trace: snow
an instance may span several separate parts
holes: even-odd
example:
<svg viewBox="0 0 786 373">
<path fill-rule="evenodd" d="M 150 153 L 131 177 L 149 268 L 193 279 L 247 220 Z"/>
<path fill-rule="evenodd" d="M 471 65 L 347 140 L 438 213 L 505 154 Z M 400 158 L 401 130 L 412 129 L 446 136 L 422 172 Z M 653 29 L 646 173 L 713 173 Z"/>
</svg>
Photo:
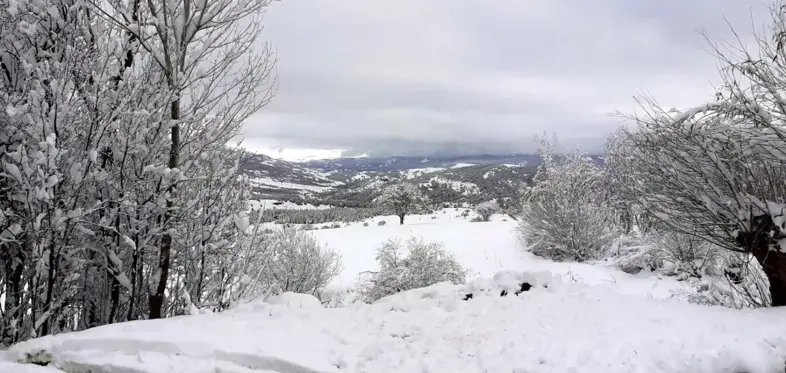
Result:
<svg viewBox="0 0 786 373">
<path fill-rule="evenodd" d="M 424 186 L 428 186 L 432 183 L 435 183 L 448 186 L 450 188 L 456 191 L 462 191 L 464 195 L 471 195 L 479 193 L 479 187 L 474 183 L 458 181 L 454 180 L 450 180 L 443 177 L 437 176 L 430 178 L 428 182 L 420 184 Z"/>
<path fill-rule="evenodd" d="M 452 169 L 462 168 L 475 166 L 475 164 L 465 163 L 458 163 L 450 167 Z"/>
<path fill-rule="evenodd" d="M 351 177 L 350 180 L 353 181 L 365 180 L 370 178 L 370 176 L 365 172 L 359 172 Z"/>
<path fill-rule="evenodd" d="M 280 181 L 267 177 L 259 177 L 257 178 L 253 178 L 249 180 L 253 185 L 259 186 L 263 186 L 275 188 L 289 189 L 303 191 L 320 193 L 333 189 L 329 186 L 324 186 L 306 185 L 287 182 Z"/>
<path fill-rule="evenodd" d="M 439 172 L 445 170 L 445 168 L 435 167 L 428 167 L 426 168 L 417 168 L 409 169 L 404 171 L 400 171 L 400 174 L 406 179 L 413 179 L 419 177 L 423 175 L 428 174 Z"/>
<path fill-rule="evenodd" d="M 21 343 L 0 354 L 0 372 L 45 373 L 94 373 L 337 372 L 401 373 L 444 372 L 466 373 L 485 372 L 783 372 L 786 355 L 786 309 L 737 310 L 691 304 L 669 297 L 681 283 L 651 275 L 628 275 L 602 263 L 581 264 L 556 263 L 522 252 L 515 234 L 515 222 L 497 214 L 490 222 L 468 222 L 474 216 L 460 217 L 462 209 L 445 209 L 432 215 L 410 216 L 399 226 L 396 217 L 375 217 L 367 227 L 356 223 L 348 227 L 314 232 L 320 241 L 343 253 L 345 272 L 330 286 L 351 287 L 359 272 L 375 269 L 374 250 L 387 238 L 412 236 L 441 241 L 473 274 L 466 286 L 443 283 L 390 296 L 370 305 L 356 303 L 342 308 L 323 308 L 319 300 L 309 295 L 286 293 L 240 305 L 231 311 L 109 325 L 77 333 L 50 336 Z M 48 367 L 15 364 L 19 361 L 52 362 Z M 524 281 L 533 286 L 529 291 L 514 295 Z M 388 220 L 387 226 L 376 226 L 378 220 Z M 500 298 L 501 290 L 509 295 Z"/>
<path fill-rule="evenodd" d="M 38 339 L 14 346 L 9 351 L 16 360 L 35 358 L 50 362 L 68 372 L 135 372 L 155 373 L 186 372 L 432 372 L 724 372 L 782 372 L 786 346 L 783 310 L 736 311 L 661 300 L 626 297 L 607 289 L 575 284 L 561 284 L 555 279 L 548 280 L 517 296 L 499 297 L 495 291 L 478 291 L 498 284 L 491 280 L 456 286 L 444 283 L 384 298 L 374 304 L 330 309 L 313 307 L 316 302 L 255 302 L 224 313 L 180 317 L 164 320 L 117 324 L 66 335 Z M 474 289 L 476 295 L 466 302 L 461 297 Z"/>
<path fill-rule="evenodd" d="M 501 215 L 492 216 L 491 222 L 468 222 L 477 215 L 473 212 L 467 217 L 460 216 L 465 209 L 448 208 L 438 211 L 432 215 L 414 215 L 405 217 L 405 225 L 399 225 L 397 216 L 382 216 L 367 220 L 368 226 L 356 223 L 344 228 L 312 231 L 317 239 L 325 246 L 337 250 L 342 254 L 344 270 L 328 287 L 331 292 L 351 287 L 363 272 L 379 270 L 375 257 L 377 248 L 390 238 L 421 238 L 427 241 L 442 242 L 470 272 L 472 277 L 491 277 L 500 270 L 548 271 L 568 282 L 575 282 L 609 288 L 623 294 L 669 299 L 676 290 L 687 290 L 687 285 L 670 279 L 658 280 L 655 275 L 644 272 L 634 275 L 625 273 L 602 263 L 589 264 L 569 263 L 558 263 L 523 252 L 515 231 L 518 222 Z M 381 220 L 388 222 L 383 227 L 376 224 Z"/>
</svg>

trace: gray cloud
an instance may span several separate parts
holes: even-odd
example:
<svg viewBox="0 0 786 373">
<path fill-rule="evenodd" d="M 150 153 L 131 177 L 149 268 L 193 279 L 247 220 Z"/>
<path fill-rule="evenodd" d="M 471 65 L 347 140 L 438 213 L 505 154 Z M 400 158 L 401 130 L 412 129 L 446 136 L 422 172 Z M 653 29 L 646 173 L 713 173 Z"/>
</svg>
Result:
<svg viewBox="0 0 786 373">
<path fill-rule="evenodd" d="M 289 0 L 273 3 L 266 15 L 266 36 L 278 48 L 280 92 L 271 104 L 249 120 L 244 128 L 245 143 L 253 149 L 338 149 L 350 154 L 413 154 L 533 151 L 532 136 L 546 132 L 558 134 L 562 142 L 595 150 L 601 146 L 604 136 L 620 123 L 608 113 L 633 109 L 632 95 L 648 91 L 666 106 L 686 107 L 711 97 L 716 61 L 707 50 L 707 43 L 697 30 L 704 29 L 714 38 L 729 40 L 728 21 L 745 35 L 750 35 L 751 15 L 760 23 L 767 20 L 763 2 L 732 0 L 600 0 L 596 1 L 500 0 L 481 2 L 474 0 Z"/>
</svg>

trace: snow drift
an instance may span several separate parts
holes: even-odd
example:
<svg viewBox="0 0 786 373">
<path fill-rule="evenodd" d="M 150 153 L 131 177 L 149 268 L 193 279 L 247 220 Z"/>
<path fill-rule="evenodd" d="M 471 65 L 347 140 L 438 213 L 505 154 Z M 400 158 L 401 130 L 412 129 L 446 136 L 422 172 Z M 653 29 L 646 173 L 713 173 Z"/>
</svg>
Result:
<svg viewBox="0 0 786 373">
<path fill-rule="evenodd" d="M 76 333 L 41 338 L 13 346 L 0 363 L 1 372 L 57 372 L 169 373 L 328 372 L 571 372 L 783 372 L 786 353 L 786 310 L 768 309 L 742 311 L 619 294 L 605 287 L 566 283 L 549 273 L 502 272 L 489 279 L 480 279 L 462 286 L 443 283 L 382 298 L 374 304 L 325 309 L 311 296 L 287 293 L 221 313 L 110 325 Z M 524 281 L 531 285 L 530 290 L 514 295 Z M 14 362 L 48 364 L 45 368 Z"/>
</svg>

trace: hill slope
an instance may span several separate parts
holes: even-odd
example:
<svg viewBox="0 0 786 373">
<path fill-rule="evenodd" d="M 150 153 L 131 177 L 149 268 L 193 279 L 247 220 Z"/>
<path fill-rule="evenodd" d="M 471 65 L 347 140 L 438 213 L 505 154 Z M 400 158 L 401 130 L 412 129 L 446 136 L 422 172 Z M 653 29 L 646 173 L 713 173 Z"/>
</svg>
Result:
<svg viewBox="0 0 786 373">
<path fill-rule="evenodd" d="M 250 178 L 256 194 L 259 199 L 280 199 L 284 200 L 295 199 L 302 199 L 303 197 L 325 192 L 342 185 L 342 183 L 328 178 L 324 172 L 301 164 L 277 159 L 264 155 L 252 154 L 242 165 L 243 170 Z"/>
<path fill-rule="evenodd" d="M 261 155 L 253 155 L 243 164 L 243 169 L 251 178 L 257 199 L 270 199 L 317 205 L 364 207 L 369 205 L 385 186 L 402 181 L 410 182 L 421 186 L 423 191 L 436 203 L 476 203 L 496 198 L 507 198 L 516 194 L 522 183 L 529 183 L 536 167 L 525 163 L 498 163 L 504 160 L 521 160 L 525 157 L 501 156 L 484 156 L 429 160 L 425 163 L 404 157 L 405 162 L 398 162 L 396 158 L 386 158 L 387 162 L 392 162 L 396 167 L 384 167 L 385 161 L 373 158 L 374 163 L 367 164 L 368 170 L 362 171 L 347 169 L 336 171 L 341 160 L 333 160 L 326 169 L 314 168 L 320 162 L 297 163 L 284 161 Z M 477 164 L 465 163 L 473 160 L 481 162 Z M 422 164 L 433 164 L 427 168 Z M 405 168 L 414 165 L 419 167 Z M 438 168 L 434 164 L 443 165 Z"/>
</svg>

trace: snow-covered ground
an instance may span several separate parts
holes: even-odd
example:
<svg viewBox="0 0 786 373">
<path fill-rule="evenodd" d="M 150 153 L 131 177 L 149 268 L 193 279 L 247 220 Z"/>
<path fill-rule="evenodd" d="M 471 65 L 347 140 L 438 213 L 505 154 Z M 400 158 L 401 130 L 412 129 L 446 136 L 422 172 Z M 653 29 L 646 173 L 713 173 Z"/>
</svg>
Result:
<svg viewBox="0 0 786 373">
<path fill-rule="evenodd" d="M 473 223 L 459 216 L 462 210 L 450 209 L 431 216 L 410 216 L 401 227 L 395 217 L 379 217 L 343 228 L 314 231 L 320 241 L 343 253 L 345 271 L 331 286 L 337 288 L 352 286 L 359 272 L 376 269 L 375 252 L 382 242 L 393 237 L 442 241 L 474 275 L 468 285 L 440 284 L 387 297 L 372 305 L 356 304 L 341 308 L 325 308 L 312 296 L 286 294 L 250 303 L 227 312 L 112 325 L 71 334 L 43 338 L 16 345 L 0 357 L 0 372 L 144 373 L 359 372 L 380 373 L 439 372 L 784 372 L 786 357 L 786 309 L 738 310 L 694 305 L 668 297 L 682 284 L 652 275 L 629 275 L 602 264 L 558 264 L 523 253 L 515 237 L 515 221 L 498 216 L 490 223 Z M 517 276 L 535 286 L 530 291 L 500 298 L 500 291 L 518 283 Z M 50 366 L 18 365 L 12 361 L 51 362 Z M 377 226 L 376 222 L 383 219 L 389 224 Z M 472 299 L 462 300 L 471 292 Z"/>
<path fill-rule="evenodd" d="M 350 287 L 357 281 L 359 273 L 378 270 L 375 258 L 377 248 L 390 238 L 398 238 L 405 240 L 410 237 L 421 238 L 427 241 L 442 242 L 470 272 L 472 277 L 489 277 L 502 270 L 549 271 L 569 282 L 575 282 L 611 288 L 620 293 L 650 297 L 669 298 L 674 290 L 682 288 L 683 284 L 670 278 L 658 279 L 655 275 L 644 272 L 638 275 L 631 275 L 600 264 L 558 263 L 536 257 L 523 251 L 515 231 L 517 222 L 504 216 L 495 215 L 490 223 L 468 222 L 474 215 L 459 217 L 465 209 L 444 209 L 432 215 L 416 215 L 406 217 L 404 225 L 399 225 L 397 216 L 382 216 L 367 220 L 369 226 L 357 222 L 345 228 L 313 231 L 320 243 L 342 253 L 344 271 L 329 287 L 334 289 Z M 387 224 L 378 227 L 379 220 L 385 220 Z"/>
<path fill-rule="evenodd" d="M 318 185 L 307 185 L 281 181 L 268 177 L 256 177 L 249 180 L 252 185 L 271 188 L 278 188 L 302 191 L 305 192 L 322 193 L 330 190 L 339 182 L 334 182 L 331 184 L 316 186 Z"/>
</svg>

